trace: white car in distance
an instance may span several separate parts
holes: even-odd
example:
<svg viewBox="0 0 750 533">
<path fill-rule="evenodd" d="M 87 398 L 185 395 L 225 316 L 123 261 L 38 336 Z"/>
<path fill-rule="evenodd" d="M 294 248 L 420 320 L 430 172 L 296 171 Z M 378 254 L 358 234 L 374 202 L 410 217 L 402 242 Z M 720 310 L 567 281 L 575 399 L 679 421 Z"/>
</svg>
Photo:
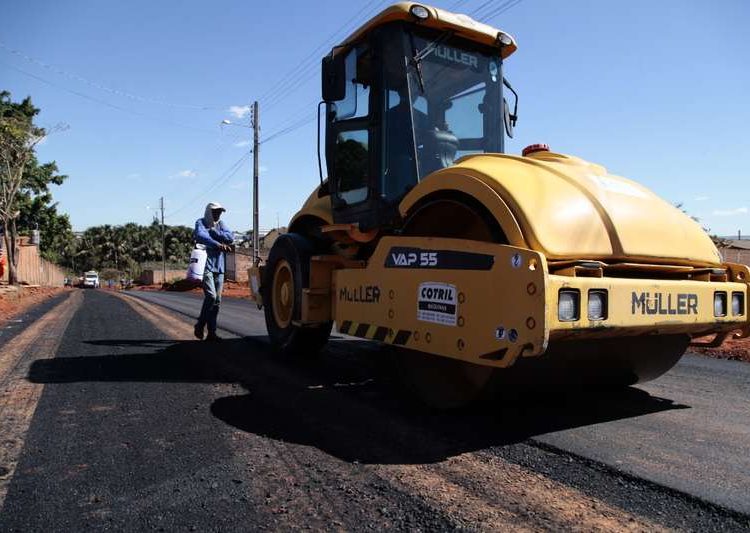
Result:
<svg viewBox="0 0 750 533">
<path fill-rule="evenodd" d="M 95 271 L 89 271 L 84 273 L 83 284 L 83 288 L 99 288 L 100 285 L 98 273 Z"/>
</svg>

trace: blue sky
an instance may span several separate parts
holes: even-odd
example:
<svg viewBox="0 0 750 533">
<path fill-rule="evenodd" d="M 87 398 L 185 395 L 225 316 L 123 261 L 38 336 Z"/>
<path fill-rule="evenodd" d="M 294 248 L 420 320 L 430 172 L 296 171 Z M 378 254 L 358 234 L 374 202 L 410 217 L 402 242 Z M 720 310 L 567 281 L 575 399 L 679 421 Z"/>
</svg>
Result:
<svg viewBox="0 0 750 533">
<path fill-rule="evenodd" d="M 149 222 L 160 195 L 166 198 L 167 222 L 192 224 L 209 200 L 218 200 L 228 207 L 227 221 L 232 228 L 247 229 L 251 222 L 250 163 L 246 157 L 251 129 L 219 125 L 223 118 L 248 124 L 245 106 L 259 98 L 263 138 L 301 123 L 305 124 L 261 146 L 261 228 L 284 225 L 318 182 L 314 122 L 315 103 L 319 97 L 319 59 L 329 47 L 385 4 L 379 0 L 255 2 L 154 1 L 103 2 L 95 1 L 17 1 L 5 4 L 0 24 L 0 88 L 10 90 L 15 100 L 30 94 L 42 111 L 39 121 L 45 127 L 64 122 L 69 128 L 48 138 L 38 151 L 42 161 L 54 159 L 70 179 L 53 193 L 77 230 L 101 223 Z M 556 151 L 581 156 L 646 185 L 670 202 L 680 202 L 714 232 L 722 234 L 750 233 L 750 182 L 747 158 L 750 153 L 750 40 L 750 3 L 741 0 L 713 2 L 678 0 L 647 1 L 523 0 L 488 22 L 516 36 L 520 48 L 506 63 L 506 74 L 520 94 L 520 120 L 507 151 L 518 154 L 527 143 L 546 142 Z M 492 9 L 482 0 L 445 0 L 434 4 L 480 15 Z"/>
</svg>

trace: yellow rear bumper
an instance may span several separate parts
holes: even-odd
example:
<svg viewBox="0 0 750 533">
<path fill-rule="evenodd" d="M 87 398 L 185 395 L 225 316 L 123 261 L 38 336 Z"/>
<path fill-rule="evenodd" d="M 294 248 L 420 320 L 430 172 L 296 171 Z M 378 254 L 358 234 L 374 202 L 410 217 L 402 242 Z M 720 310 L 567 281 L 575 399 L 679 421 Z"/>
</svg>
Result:
<svg viewBox="0 0 750 533">
<path fill-rule="evenodd" d="M 588 338 L 651 334 L 686 333 L 696 336 L 748 328 L 748 285 L 743 282 L 709 282 L 703 281 L 636 279 L 603 277 L 597 278 L 573 277 L 550 275 L 548 279 L 547 298 L 547 319 L 551 341 L 572 338 Z M 558 300 L 561 291 L 574 291 L 580 298 L 579 317 L 575 320 L 561 320 L 558 311 Z M 592 291 L 605 291 L 607 305 L 604 319 L 590 319 L 588 302 Z M 723 295 L 726 306 L 726 314 L 715 313 L 714 302 L 716 294 Z M 735 294 L 742 300 L 742 308 L 739 314 L 732 313 L 732 299 Z"/>
</svg>

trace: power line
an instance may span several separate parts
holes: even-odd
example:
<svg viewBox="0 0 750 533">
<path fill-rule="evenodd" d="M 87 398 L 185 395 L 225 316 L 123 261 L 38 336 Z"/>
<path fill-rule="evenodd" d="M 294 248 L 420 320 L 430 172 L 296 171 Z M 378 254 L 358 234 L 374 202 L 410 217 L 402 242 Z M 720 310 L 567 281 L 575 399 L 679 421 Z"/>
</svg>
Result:
<svg viewBox="0 0 750 533">
<path fill-rule="evenodd" d="M 265 95 L 261 99 L 265 111 L 277 105 L 295 92 L 315 75 L 319 66 L 317 58 L 314 58 L 305 65 L 305 61 L 301 62 L 299 66 L 291 72 L 291 79 L 288 75 L 278 86 L 279 90 L 274 92 L 265 102 Z M 376 13 L 388 0 L 372 0 L 347 21 L 342 25 L 341 29 L 330 36 L 310 54 L 307 57 L 317 56 L 321 50 L 332 46 L 331 41 L 335 44 L 338 40 L 340 35 L 346 36 L 358 27 L 361 23 L 357 22 L 353 26 L 349 23 L 357 18 L 366 11 L 368 19 Z M 374 5 L 374 9 L 367 10 Z"/>
<path fill-rule="evenodd" d="M 307 102 L 304 106 L 300 107 L 285 120 L 281 121 L 278 125 L 277 130 L 283 129 L 290 124 L 297 121 L 304 114 L 308 111 L 314 108 L 318 103 L 320 99 L 317 97 L 312 100 Z"/>
<path fill-rule="evenodd" d="M 314 77 L 318 71 L 319 65 L 316 63 L 311 63 L 298 73 L 298 78 L 294 83 L 290 84 L 284 89 L 283 89 L 264 102 L 264 110 L 268 110 L 273 108 L 284 101 L 290 96 L 297 91 Z"/>
<path fill-rule="evenodd" d="M 496 0 L 486 0 L 476 8 L 469 13 L 473 17 L 477 17 L 478 13 L 484 9 L 492 4 Z"/>
<path fill-rule="evenodd" d="M 227 183 L 239 170 L 244 162 L 253 153 L 252 150 L 245 153 L 236 161 L 218 178 L 207 188 L 190 200 L 174 211 L 169 213 L 165 218 L 172 218 L 189 207 L 195 202 L 204 197 L 211 192 Z M 311 122 L 316 118 L 316 113 L 311 116 L 303 118 L 273 133 L 260 144 L 266 143 L 287 134 Z"/>
<path fill-rule="evenodd" d="M 385 3 L 383 0 L 369 0 L 366 4 L 344 23 L 340 27 L 340 29 L 328 37 L 299 62 L 299 64 L 287 72 L 283 77 L 260 96 L 259 100 L 263 101 L 275 94 L 286 85 L 290 84 L 294 79 L 299 77 L 300 70 L 307 68 L 311 60 L 314 64 L 317 60 L 317 57 L 321 50 L 326 48 L 330 40 L 343 31 L 352 22 L 371 6 L 378 2 Z M 264 109 L 267 109 L 268 105 L 264 105 Z"/>
<path fill-rule="evenodd" d="M 238 130 L 233 136 L 221 137 L 217 139 L 215 144 L 194 165 L 195 169 L 211 168 L 218 157 L 225 153 L 227 149 L 241 139 L 244 132 Z M 208 162 L 212 159 L 211 163 Z"/>
<path fill-rule="evenodd" d="M 165 218 L 172 218 L 179 213 L 183 211 L 188 207 L 192 206 L 194 202 L 204 197 L 218 187 L 222 186 L 235 175 L 252 153 L 252 151 L 249 151 L 244 154 L 227 169 L 224 173 L 205 189 L 193 198 L 174 211 L 170 212 Z"/>
<path fill-rule="evenodd" d="M 204 197 L 218 187 L 224 184 L 235 175 L 237 171 L 241 168 L 243 163 L 249 158 L 250 152 L 246 153 L 234 163 L 216 180 L 207 188 L 177 209 L 168 214 L 165 218 L 171 218 L 183 211 L 188 207 L 192 206 L 196 201 Z"/>
<path fill-rule="evenodd" d="M 311 122 L 317 118 L 317 114 L 313 114 L 312 116 L 306 117 L 285 128 L 273 133 L 263 140 L 261 144 L 264 144 L 273 140 L 279 137 L 287 134 Z"/>
<path fill-rule="evenodd" d="M 458 0 L 455 2 L 450 6 L 449 6 L 448 10 L 453 11 L 457 9 L 468 2 L 470 0 Z"/>
<path fill-rule="evenodd" d="M 0 47 L 9 53 L 21 58 L 30 63 L 36 65 L 60 75 L 82 83 L 117 96 L 144 103 L 161 105 L 173 108 L 203 110 L 211 110 L 224 109 L 228 106 L 216 106 L 185 104 L 176 103 L 164 100 L 142 96 L 128 92 L 102 84 L 43 61 L 11 47 L 0 41 Z"/>
<path fill-rule="evenodd" d="M 41 77 L 18 68 L 4 62 L 0 62 L 3 66 L 55 88 L 69 93 L 79 97 L 99 104 L 119 111 L 141 117 L 160 124 L 169 124 L 177 127 L 190 129 L 197 131 L 215 133 L 212 131 L 194 126 L 152 116 L 152 115 L 140 112 L 119 106 L 75 90 L 65 87 Z"/>
<path fill-rule="evenodd" d="M 481 21 L 486 22 L 499 15 L 508 11 L 520 3 L 524 0 L 509 0 L 496 8 L 485 13 L 481 19 Z"/>
</svg>

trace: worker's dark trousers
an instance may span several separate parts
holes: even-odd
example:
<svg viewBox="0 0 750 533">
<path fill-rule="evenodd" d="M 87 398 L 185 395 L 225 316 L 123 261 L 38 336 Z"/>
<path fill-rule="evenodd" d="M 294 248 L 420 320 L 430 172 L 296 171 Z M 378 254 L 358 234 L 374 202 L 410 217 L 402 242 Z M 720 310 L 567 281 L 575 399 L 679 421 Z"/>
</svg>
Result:
<svg viewBox="0 0 750 533">
<path fill-rule="evenodd" d="M 209 333 L 215 333 L 217 328 L 217 318 L 220 306 L 224 279 L 224 273 L 209 272 L 208 270 L 204 272 L 203 281 L 204 299 L 200 315 L 198 321 L 199 328 L 207 327 Z"/>
</svg>

